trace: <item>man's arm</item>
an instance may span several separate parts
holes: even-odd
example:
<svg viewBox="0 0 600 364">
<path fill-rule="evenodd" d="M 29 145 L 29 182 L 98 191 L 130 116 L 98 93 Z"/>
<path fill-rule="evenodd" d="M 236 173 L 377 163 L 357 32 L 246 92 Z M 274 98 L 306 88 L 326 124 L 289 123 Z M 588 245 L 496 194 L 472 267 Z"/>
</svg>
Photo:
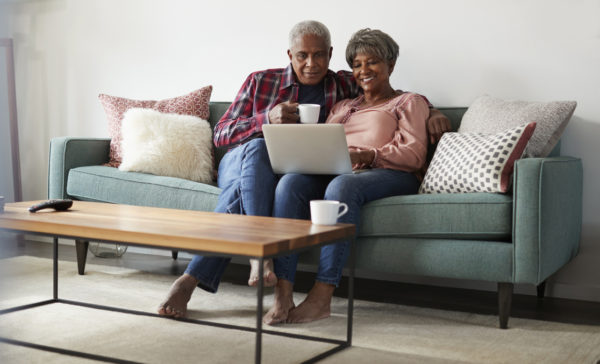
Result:
<svg viewBox="0 0 600 364">
<path fill-rule="evenodd" d="M 278 80 L 282 77 L 278 74 L 263 74 L 253 73 L 245 81 L 233 102 L 214 128 L 214 135 L 213 140 L 216 147 L 232 147 L 251 139 L 262 136 L 262 124 L 296 123 L 299 118 L 297 112 L 297 102 L 286 101 L 273 106 L 276 100 L 289 98 L 284 94 L 274 94 L 270 91 L 275 89 L 280 91 Z M 273 97 L 272 101 L 269 97 Z"/>
<path fill-rule="evenodd" d="M 254 102 L 256 90 L 256 81 L 252 73 L 243 84 L 234 101 L 216 125 L 214 129 L 214 134 L 213 139 L 215 147 L 231 147 L 254 137 L 258 134 L 262 132 L 262 125 L 268 121 L 268 110 L 254 114 Z"/>
<path fill-rule="evenodd" d="M 361 92 L 361 90 L 356 81 L 351 71 L 341 70 L 337 72 L 338 88 L 338 97 L 334 102 L 338 102 L 344 99 L 349 98 L 353 99 L 359 96 Z"/>
<path fill-rule="evenodd" d="M 287 101 L 277 105 L 271 109 L 268 113 L 268 123 L 272 124 L 297 123 L 299 120 L 298 107 L 299 103 Z"/>
<path fill-rule="evenodd" d="M 426 123 L 430 143 L 433 144 L 437 143 L 440 139 L 443 133 L 447 132 L 451 130 L 451 124 L 449 119 L 441 112 L 437 109 L 431 107 L 429 117 Z"/>
</svg>

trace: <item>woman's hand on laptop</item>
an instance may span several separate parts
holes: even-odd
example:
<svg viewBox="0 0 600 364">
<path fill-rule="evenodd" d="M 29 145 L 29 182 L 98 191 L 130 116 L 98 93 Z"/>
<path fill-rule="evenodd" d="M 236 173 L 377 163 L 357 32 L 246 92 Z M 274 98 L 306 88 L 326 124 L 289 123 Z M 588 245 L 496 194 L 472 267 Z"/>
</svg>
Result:
<svg viewBox="0 0 600 364">
<path fill-rule="evenodd" d="M 279 104 L 269 111 L 268 116 L 270 124 L 275 124 L 296 123 L 299 121 L 298 108 L 299 103 L 295 103 L 288 101 Z"/>
<path fill-rule="evenodd" d="M 349 149 L 350 158 L 353 170 L 361 169 L 370 168 L 373 162 L 375 157 L 375 153 L 373 150 L 369 150 Z"/>
</svg>

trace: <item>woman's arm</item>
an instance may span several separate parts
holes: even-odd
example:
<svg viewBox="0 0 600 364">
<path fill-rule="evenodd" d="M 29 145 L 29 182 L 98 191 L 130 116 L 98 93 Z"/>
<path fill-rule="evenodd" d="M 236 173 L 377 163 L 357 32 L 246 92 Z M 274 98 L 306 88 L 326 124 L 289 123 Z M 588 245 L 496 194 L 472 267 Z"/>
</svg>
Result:
<svg viewBox="0 0 600 364">
<path fill-rule="evenodd" d="M 396 104 L 397 127 L 392 140 L 388 143 L 379 148 L 373 149 L 375 156 L 370 167 L 381 168 L 388 168 L 413 172 L 421 169 L 426 161 L 427 149 L 427 130 L 426 126 L 430 110 L 426 101 L 420 95 L 409 93 Z"/>
<path fill-rule="evenodd" d="M 374 150 L 364 149 L 356 149 L 350 148 L 349 152 L 352 166 L 353 170 L 363 169 L 368 168 L 372 165 L 375 158 L 376 154 Z"/>
</svg>

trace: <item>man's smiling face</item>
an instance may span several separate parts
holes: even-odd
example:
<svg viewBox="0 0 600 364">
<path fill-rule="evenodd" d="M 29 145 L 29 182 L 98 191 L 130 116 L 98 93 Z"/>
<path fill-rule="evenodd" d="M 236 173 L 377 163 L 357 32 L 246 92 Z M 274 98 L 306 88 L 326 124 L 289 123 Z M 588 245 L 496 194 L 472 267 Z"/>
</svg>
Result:
<svg viewBox="0 0 600 364">
<path fill-rule="evenodd" d="M 319 36 L 311 34 L 305 34 L 301 39 L 297 39 L 288 53 L 293 68 L 299 82 L 305 85 L 316 85 L 324 78 L 327 72 L 332 53 L 332 47 L 327 48 L 326 42 Z"/>
</svg>

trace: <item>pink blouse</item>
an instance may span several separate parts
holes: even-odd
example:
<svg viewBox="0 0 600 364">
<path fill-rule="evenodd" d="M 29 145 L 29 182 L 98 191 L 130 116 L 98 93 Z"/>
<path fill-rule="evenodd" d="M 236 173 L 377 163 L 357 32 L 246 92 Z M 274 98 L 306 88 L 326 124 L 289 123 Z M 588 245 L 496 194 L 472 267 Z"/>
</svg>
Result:
<svg viewBox="0 0 600 364">
<path fill-rule="evenodd" d="M 377 168 L 385 168 L 413 172 L 421 170 L 425 164 L 427 152 L 427 142 L 426 121 L 429 116 L 429 105 L 420 95 L 407 92 L 376 106 L 361 109 L 359 106 L 364 96 L 353 99 L 342 100 L 334 105 L 325 123 L 343 123 L 349 148 L 362 150 L 369 149 L 375 151 L 375 159 L 370 167 Z"/>
</svg>

